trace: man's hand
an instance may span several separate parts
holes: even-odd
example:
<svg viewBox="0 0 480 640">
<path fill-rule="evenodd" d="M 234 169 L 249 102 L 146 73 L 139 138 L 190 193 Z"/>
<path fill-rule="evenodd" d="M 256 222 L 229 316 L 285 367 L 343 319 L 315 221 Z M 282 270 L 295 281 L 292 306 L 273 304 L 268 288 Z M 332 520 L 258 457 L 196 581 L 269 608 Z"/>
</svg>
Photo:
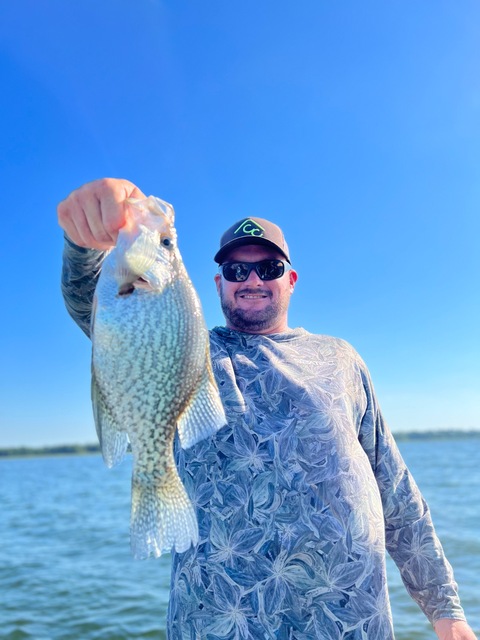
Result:
<svg viewBox="0 0 480 640">
<path fill-rule="evenodd" d="M 437 621 L 437 622 L 434 626 L 435 632 L 440 640 L 477 640 L 477 638 L 466 622 L 458 620 L 444 618 Z"/>
<path fill-rule="evenodd" d="M 76 244 L 83 247 L 104 250 L 109 249 L 115 244 L 118 232 L 125 222 L 126 212 L 125 200 L 130 197 L 145 198 L 144 194 L 132 183 L 126 180 L 106 178 L 94 181 L 86 184 L 72 192 L 68 197 L 59 204 L 57 210 L 59 223 L 71 240 Z"/>
</svg>

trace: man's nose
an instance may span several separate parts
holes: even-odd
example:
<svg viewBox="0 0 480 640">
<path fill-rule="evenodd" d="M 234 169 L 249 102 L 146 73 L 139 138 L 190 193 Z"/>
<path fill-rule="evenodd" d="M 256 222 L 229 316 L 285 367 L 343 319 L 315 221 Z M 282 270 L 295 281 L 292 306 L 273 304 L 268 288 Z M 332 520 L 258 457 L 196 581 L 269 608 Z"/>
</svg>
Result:
<svg viewBox="0 0 480 640">
<path fill-rule="evenodd" d="M 258 275 L 255 269 L 252 269 L 248 277 L 245 281 L 249 284 L 259 286 L 263 284 L 263 282 Z"/>
</svg>

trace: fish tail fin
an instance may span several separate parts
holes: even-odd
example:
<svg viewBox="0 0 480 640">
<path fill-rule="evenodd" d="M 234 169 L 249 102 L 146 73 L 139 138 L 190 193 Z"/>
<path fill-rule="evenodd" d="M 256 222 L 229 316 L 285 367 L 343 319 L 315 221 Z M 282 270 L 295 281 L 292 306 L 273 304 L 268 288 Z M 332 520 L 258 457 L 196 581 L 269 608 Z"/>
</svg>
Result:
<svg viewBox="0 0 480 640">
<path fill-rule="evenodd" d="M 136 559 L 143 559 L 152 555 L 156 557 L 175 548 L 175 552 L 184 552 L 193 544 L 198 544 L 198 527 L 196 515 L 192 504 L 179 477 L 175 466 L 173 464 L 162 478 L 147 478 L 141 473 L 134 473 L 132 479 L 131 541 L 132 556 Z"/>
</svg>

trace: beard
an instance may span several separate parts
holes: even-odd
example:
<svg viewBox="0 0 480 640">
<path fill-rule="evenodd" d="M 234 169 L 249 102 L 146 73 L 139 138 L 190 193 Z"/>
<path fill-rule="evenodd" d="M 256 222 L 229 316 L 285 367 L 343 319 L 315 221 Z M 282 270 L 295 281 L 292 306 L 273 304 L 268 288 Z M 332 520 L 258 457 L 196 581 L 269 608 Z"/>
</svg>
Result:
<svg viewBox="0 0 480 640">
<path fill-rule="evenodd" d="M 235 306 L 235 304 L 226 300 L 220 291 L 220 300 L 223 313 L 225 317 L 231 326 L 240 331 L 257 333 L 258 332 L 268 331 L 268 329 L 276 324 L 278 320 L 286 310 L 288 306 L 288 301 L 280 300 L 276 302 L 272 302 L 262 309 L 257 310 L 253 309 L 241 309 Z M 249 291 L 243 290 L 238 293 L 249 293 Z M 257 290 L 251 293 L 258 293 Z"/>
</svg>

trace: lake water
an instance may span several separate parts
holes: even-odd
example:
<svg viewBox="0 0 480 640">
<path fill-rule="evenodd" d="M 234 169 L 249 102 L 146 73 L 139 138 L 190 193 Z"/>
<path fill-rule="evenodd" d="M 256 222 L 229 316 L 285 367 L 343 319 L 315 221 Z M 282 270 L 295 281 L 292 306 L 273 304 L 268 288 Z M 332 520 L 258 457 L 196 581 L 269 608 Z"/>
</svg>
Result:
<svg viewBox="0 0 480 640">
<path fill-rule="evenodd" d="M 94 455 L 53 458 L 5 459 L 0 461 L 0 638 L 15 640 L 25 639 L 102 640 L 163 639 L 169 586 L 169 557 L 135 563 L 131 558 L 129 548 L 130 460 L 112 470 L 106 469 L 101 458 Z M 401 450 L 431 508 L 436 526 L 456 575 L 464 608 L 476 633 L 480 634 L 480 440 L 476 439 L 445 441 L 412 441 L 400 443 Z M 427 640 L 437 637 L 415 603 L 407 596 L 394 565 L 389 561 L 389 581 L 397 640 Z"/>
</svg>

